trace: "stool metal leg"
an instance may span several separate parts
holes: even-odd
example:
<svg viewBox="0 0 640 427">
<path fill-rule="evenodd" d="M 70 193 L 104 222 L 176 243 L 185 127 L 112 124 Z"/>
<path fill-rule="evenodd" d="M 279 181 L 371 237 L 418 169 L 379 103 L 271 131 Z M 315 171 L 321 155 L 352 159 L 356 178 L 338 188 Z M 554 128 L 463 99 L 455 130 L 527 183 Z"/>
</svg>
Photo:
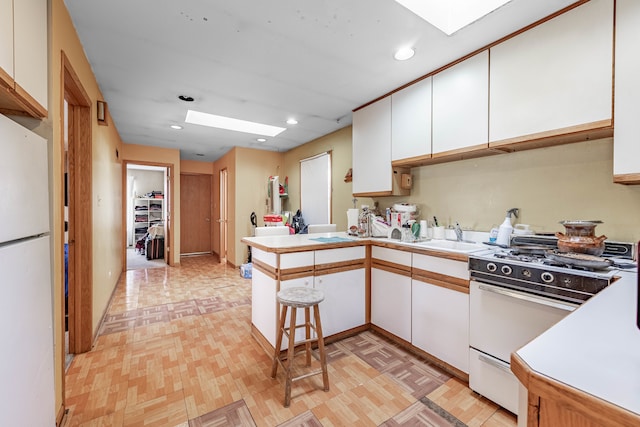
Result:
<svg viewBox="0 0 640 427">
<path fill-rule="evenodd" d="M 277 373 L 277 369 L 279 362 L 280 356 L 280 352 L 284 328 L 285 327 L 286 317 L 288 307 L 286 305 L 282 305 L 280 321 L 278 327 L 277 334 L 276 343 L 274 351 L 274 355 L 272 364 L 271 377 L 275 378 Z"/>
<path fill-rule="evenodd" d="M 320 317 L 319 309 L 318 305 L 314 305 L 314 309 L 315 327 L 317 335 L 318 347 L 322 372 L 323 379 L 324 391 L 329 391 L 329 382 L 327 366 L 326 355 L 323 335 Z"/>
<path fill-rule="evenodd" d="M 287 362 L 286 375 L 285 394 L 284 407 L 290 407 L 291 391 L 292 379 L 293 367 L 295 344 L 296 317 L 297 313 L 297 308 L 292 305 L 291 310 L 289 330 L 289 340 L 287 352 Z"/>
</svg>

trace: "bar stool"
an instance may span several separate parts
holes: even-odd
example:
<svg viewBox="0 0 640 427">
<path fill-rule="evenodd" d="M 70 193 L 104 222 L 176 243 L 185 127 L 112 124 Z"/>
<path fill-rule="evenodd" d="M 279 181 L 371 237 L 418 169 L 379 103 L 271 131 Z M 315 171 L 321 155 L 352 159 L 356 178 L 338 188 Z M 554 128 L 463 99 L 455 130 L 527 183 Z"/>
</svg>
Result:
<svg viewBox="0 0 640 427">
<path fill-rule="evenodd" d="M 294 287 L 278 291 L 277 300 L 282 306 L 272 366 L 271 377 L 276 378 L 278 364 L 280 364 L 285 372 L 286 377 L 284 407 L 289 407 L 290 403 L 292 382 L 315 375 L 322 374 L 324 391 L 329 391 L 329 384 L 325 350 L 318 304 L 324 300 L 324 295 L 322 291 L 306 287 Z M 306 366 L 311 366 L 311 344 L 317 341 L 318 345 L 319 360 L 321 368 L 296 377 L 292 377 L 295 345 L 305 344 Z M 287 362 L 285 366 L 280 355 L 283 334 L 288 337 L 288 346 L 286 356 Z M 297 308 L 305 308 L 305 324 L 296 325 Z M 305 328 L 305 341 L 295 342 L 295 331 L 299 328 Z M 285 326 L 288 308 L 291 308 L 289 327 Z M 313 306 L 315 326 L 311 323 L 310 310 Z M 316 332 L 317 338 L 311 338 L 311 328 Z M 318 358 L 314 353 L 314 358 Z"/>
</svg>

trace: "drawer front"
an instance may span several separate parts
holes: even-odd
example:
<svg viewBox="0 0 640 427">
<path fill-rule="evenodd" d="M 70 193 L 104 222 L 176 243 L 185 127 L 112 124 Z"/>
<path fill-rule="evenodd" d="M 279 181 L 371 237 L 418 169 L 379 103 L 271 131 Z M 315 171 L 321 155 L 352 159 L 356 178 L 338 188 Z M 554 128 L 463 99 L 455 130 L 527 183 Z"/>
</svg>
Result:
<svg viewBox="0 0 640 427">
<path fill-rule="evenodd" d="M 470 352 L 470 358 L 469 387 L 475 391 L 517 415 L 519 403 L 519 382 L 515 376 L 510 370 L 509 364 L 477 351 L 471 347 Z"/>
<path fill-rule="evenodd" d="M 314 263 L 314 251 L 307 251 L 305 252 L 298 252 L 292 253 L 280 254 L 280 269 L 287 269 L 310 266 L 312 270 Z"/>
<path fill-rule="evenodd" d="M 466 262 L 459 261 L 413 253 L 412 266 L 419 269 L 467 280 L 469 280 L 468 263 Z"/>
<path fill-rule="evenodd" d="M 395 250 L 376 246 L 372 246 L 372 258 L 386 261 L 405 266 L 411 267 L 412 259 L 412 255 L 410 252 Z"/>
<path fill-rule="evenodd" d="M 365 246 L 355 246 L 353 247 L 321 250 L 315 251 L 315 264 L 317 265 L 333 263 L 351 260 L 365 259 Z"/>
<path fill-rule="evenodd" d="M 277 268 L 277 254 L 272 252 L 267 252 L 258 248 L 252 247 L 251 250 L 252 259 L 255 260 L 260 261 L 274 268 Z"/>
</svg>

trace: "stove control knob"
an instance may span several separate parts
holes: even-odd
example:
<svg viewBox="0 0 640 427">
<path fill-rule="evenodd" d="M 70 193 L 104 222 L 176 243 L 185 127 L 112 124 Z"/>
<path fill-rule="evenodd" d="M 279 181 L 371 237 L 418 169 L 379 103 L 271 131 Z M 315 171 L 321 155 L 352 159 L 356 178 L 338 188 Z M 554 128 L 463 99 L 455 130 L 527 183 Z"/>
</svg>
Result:
<svg viewBox="0 0 640 427">
<path fill-rule="evenodd" d="M 554 275 L 549 272 L 543 272 L 541 275 L 541 277 L 542 281 L 546 283 L 550 283 L 554 281 Z"/>
<path fill-rule="evenodd" d="M 494 263 L 488 263 L 486 266 L 487 270 L 490 272 L 495 272 L 497 269 L 497 265 Z"/>
<path fill-rule="evenodd" d="M 522 275 L 527 278 L 531 278 L 532 276 L 532 272 L 530 270 L 526 269 L 525 269 L 523 270 L 522 271 Z"/>
<path fill-rule="evenodd" d="M 501 272 L 505 275 L 510 275 L 512 273 L 512 269 L 511 267 L 507 265 L 503 265 L 501 268 Z"/>
</svg>

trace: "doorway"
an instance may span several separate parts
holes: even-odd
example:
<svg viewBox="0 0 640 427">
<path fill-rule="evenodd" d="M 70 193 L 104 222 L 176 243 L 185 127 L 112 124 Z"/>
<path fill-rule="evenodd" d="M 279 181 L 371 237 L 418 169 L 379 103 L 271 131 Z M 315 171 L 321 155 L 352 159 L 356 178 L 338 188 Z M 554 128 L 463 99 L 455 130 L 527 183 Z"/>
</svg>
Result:
<svg viewBox="0 0 640 427">
<path fill-rule="evenodd" d="M 125 241 L 126 265 L 127 270 L 163 267 L 167 265 L 167 221 L 168 215 L 167 182 L 168 170 L 166 166 L 144 164 L 126 163 L 125 215 L 126 233 Z"/>
<path fill-rule="evenodd" d="M 62 63 L 64 82 L 63 105 L 62 149 L 64 165 L 59 178 L 63 184 L 63 223 L 58 226 L 62 229 L 64 247 L 59 249 L 66 255 L 63 263 L 65 319 L 61 324 L 65 326 L 66 356 L 90 351 L 92 342 L 93 305 L 92 232 L 92 168 L 91 101 L 66 55 L 62 52 Z"/>
<path fill-rule="evenodd" d="M 181 201 L 180 222 L 181 238 L 180 242 L 181 250 L 181 255 L 210 254 L 212 251 L 212 229 L 211 225 L 212 209 L 212 176 L 207 174 L 181 174 L 180 178 L 181 188 Z"/>
</svg>

